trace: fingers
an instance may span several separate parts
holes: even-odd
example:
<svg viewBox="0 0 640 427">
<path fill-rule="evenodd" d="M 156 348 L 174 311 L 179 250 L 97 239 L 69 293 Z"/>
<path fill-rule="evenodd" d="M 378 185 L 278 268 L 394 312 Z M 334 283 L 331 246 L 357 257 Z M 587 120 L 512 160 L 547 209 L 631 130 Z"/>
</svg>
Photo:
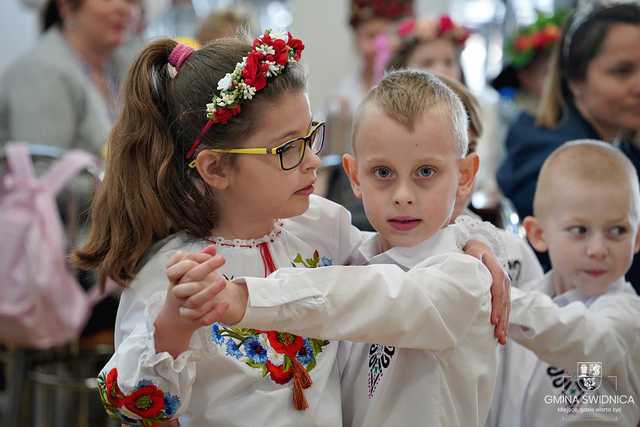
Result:
<svg viewBox="0 0 640 427">
<path fill-rule="evenodd" d="M 215 245 L 211 245 L 206 247 L 200 252 L 206 254 L 207 254 L 212 256 L 216 254 L 216 247 Z"/>
<path fill-rule="evenodd" d="M 198 254 L 198 255 L 208 257 L 205 261 L 200 263 L 189 259 L 184 259 L 173 265 L 167 269 L 167 276 L 172 284 L 179 283 L 194 282 L 203 280 L 207 275 L 221 267 L 225 263 L 225 259 L 220 255 L 218 254 L 212 257 L 204 254 Z"/>
<path fill-rule="evenodd" d="M 226 282 L 224 278 L 220 277 L 215 281 L 205 288 L 193 295 L 189 297 L 182 305 L 183 307 L 190 308 L 196 308 L 202 306 L 207 302 L 214 299 L 226 286 Z"/>
</svg>

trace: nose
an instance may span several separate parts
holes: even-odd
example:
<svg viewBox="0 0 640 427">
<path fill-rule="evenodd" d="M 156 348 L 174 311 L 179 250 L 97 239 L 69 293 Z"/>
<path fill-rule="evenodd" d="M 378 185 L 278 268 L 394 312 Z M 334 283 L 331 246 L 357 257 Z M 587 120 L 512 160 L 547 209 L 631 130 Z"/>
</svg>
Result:
<svg viewBox="0 0 640 427">
<path fill-rule="evenodd" d="M 319 155 L 314 152 L 309 146 L 305 144 L 305 151 L 301 165 L 303 172 L 307 172 L 317 170 L 321 163 Z"/>
<path fill-rule="evenodd" d="M 397 186 L 393 194 L 393 203 L 397 206 L 409 205 L 413 205 L 415 201 L 415 197 L 411 188 L 408 183 L 400 182 Z"/>
<path fill-rule="evenodd" d="M 635 72 L 635 78 L 634 78 L 632 86 L 631 91 L 636 97 L 640 97 L 640 71 Z"/>
<path fill-rule="evenodd" d="M 592 236 L 587 243 L 586 253 L 589 258 L 596 259 L 602 259 L 607 256 L 608 252 L 608 248 L 606 240 L 603 236 L 597 235 Z"/>
</svg>

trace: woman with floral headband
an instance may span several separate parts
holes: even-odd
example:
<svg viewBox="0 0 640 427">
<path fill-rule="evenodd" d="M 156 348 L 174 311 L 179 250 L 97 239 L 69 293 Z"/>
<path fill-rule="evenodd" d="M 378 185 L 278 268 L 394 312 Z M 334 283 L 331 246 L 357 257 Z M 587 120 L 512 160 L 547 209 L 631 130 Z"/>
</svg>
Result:
<svg viewBox="0 0 640 427">
<path fill-rule="evenodd" d="M 75 262 L 86 268 L 96 268 L 102 280 L 109 276 L 124 285 L 115 330 L 116 351 L 99 376 L 99 393 L 107 411 L 128 425 L 151 426 L 189 416 L 191 427 L 253 425 L 259 423 L 282 426 L 341 426 L 340 381 L 337 366 L 337 343 L 274 331 L 232 328 L 214 322 L 228 307 L 211 299 L 225 285 L 221 278 L 214 280 L 207 271 L 218 270 L 228 279 L 241 276 L 264 277 L 281 267 L 298 267 L 304 276 L 305 269 L 346 262 L 364 236 L 351 225 L 348 213 L 336 204 L 312 195 L 324 136 L 324 124 L 312 121 L 300 59 L 304 44 L 290 34 L 265 33 L 250 44 L 236 39 L 217 40 L 197 51 L 168 39 L 156 41 L 143 50 L 131 69 L 125 89 L 124 110 L 109 139 L 105 182 L 94 199 L 91 232 L 87 244 L 74 253 Z M 393 265 L 381 267 L 389 279 L 372 281 L 371 298 L 384 298 L 390 286 L 404 281 L 405 272 Z M 167 263 L 183 259 L 191 268 L 179 286 L 166 277 Z M 449 275 L 436 266 L 424 269 L 424 281 L 447 285 Z M 499 335 L 504 339 L 506 304 L 505 297 L 494 300 Z M 408 299 L 414 313 L 421 313 L 424 305 L 408 287 L 396 297 Z M 406 323 L 389 321 L 383 333 L 389 338 Z M 497 288 L 505 294 L 502 273 L 494 258 Z M 488 261 L 491 257 L 484 247 L 476 253 Z"/>
<path fill-rule="evenodd" d="M 533 197 L 538 175 L 543 162 L 557 147 L 572 139 L 598 139 L 616 144 L 632 161 L 640 171 L 640 150 L 637 145 L 627 139 L 629 132 L 640 129 L 640 32 L 640 6 L 637 1 L 592 0 L 582 2 L 566 22 L 554 53 L 537 117 L 522 113 L 508 133 L 506 141 L 507 154 L 498 171 L 497 179 L 503 193 L 511 199 L 521 218 L 532 214 Z M 640 263 L 637 258 L 626 277 L 636 288 L 640 290 Z M 541 256 L 541 261 L 545 269 L 549 268 L 548 258 Z"/>
<path fill-rule="evenodd" d="M 521 28 L 511 37 L 507 41 L 504 48 L 505 66 L 497 77 L 490 84 L 500 93 L 501 98 L 515 103 L 518 112 L 522 110 L 535 115 L 539 101 L 542 97 L 545 77 L 548 73 L 548 68 L 552 50 L 560 36 L 562 25 L 566 16 L 565 12 L 559 11 L 552 14 L 539 12 L 534 23 Z M 511 122 L 518 118 L 513 115 L 505 118 Z"/>
</svg>

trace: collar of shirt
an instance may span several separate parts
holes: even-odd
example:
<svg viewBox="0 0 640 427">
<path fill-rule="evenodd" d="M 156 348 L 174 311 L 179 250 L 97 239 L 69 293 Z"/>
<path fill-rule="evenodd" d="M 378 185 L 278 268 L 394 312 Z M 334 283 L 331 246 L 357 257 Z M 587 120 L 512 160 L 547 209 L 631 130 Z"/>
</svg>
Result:
<svg viewBox="0 0 640 427">
<path fill-rule="evenodd" d="M 456 235 L 454 229 L 457 225 L 449 225 L 441 230 L 429 239 L 417 245 L 410 247 L 394 247 L 384 252 L 380 253 L 380 244 L 378 232 L 370 237 L 370 238 L 363 242 L 358 251 L 361 264 L 396 264 L 406 271 L 414 267 L 425 259 L 429 257 L 447 252 L 459 252 L 456 242 Z"/>
<path fill-rule="evenodd" d="M 535 290 L 543 293 L 553 298 L 553 301 L 559 306 L 564 306 L 576 301 L 583 302 L 586 306 L 590 306 L 597 298 L 603 295 L 609 295 L 621 293 L 629 293 L 636 294 L 632 286 L 621 277 L 612 283 L 604 294 L 596 296 L 589 297 L 585 295 L 578 289 L 572 289 L 560 295 L 554 297 L 554 287 L 552 281 L 552 276 L 553 270 L 546 273 L 543 279 L 536 283 L 536 285 L 526 290 Z"/>
</svg>

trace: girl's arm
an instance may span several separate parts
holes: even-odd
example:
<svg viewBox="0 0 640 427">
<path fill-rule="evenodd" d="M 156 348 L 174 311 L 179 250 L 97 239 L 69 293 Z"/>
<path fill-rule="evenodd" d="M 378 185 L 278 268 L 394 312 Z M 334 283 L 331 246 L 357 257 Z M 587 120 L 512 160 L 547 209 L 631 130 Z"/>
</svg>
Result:
<svg viewBox="0 0 640 427">
<path fill-rule="evenodd" d="M 208 316 L 220 317 L 225 312 L 213 302 L 185 308 L 172 283 L 163 278 L 167 261 L 174 262 L 182 257 L 181 252 L 170 251 L 161 252 L 152 258 L 137 276 L 133 283 L 123 292 L 116 322 L 116 351 L 101 372 L 98 381 L 99 394 L 107 412 L 126 424 L 143 425 L 154 425 L 175 419 L 188 407 L 196 372 L 196 359 L 200 349 L 197 340 L 192 340 L 193 333 L 204 324 L 210 323 Z M 190 272 L 184 277 L 186 286 L 197 287 L 201 285 L 201 279 L 207 279 L 204 298 L 210 301 L 224 283 L 220 284 L 209 272 L 221 266 L 224 261 L 209 251 L 207 254 L 190 254 L 192 258 L 199 259 L 201 263 L 192 263 Z"/>
</svg>

